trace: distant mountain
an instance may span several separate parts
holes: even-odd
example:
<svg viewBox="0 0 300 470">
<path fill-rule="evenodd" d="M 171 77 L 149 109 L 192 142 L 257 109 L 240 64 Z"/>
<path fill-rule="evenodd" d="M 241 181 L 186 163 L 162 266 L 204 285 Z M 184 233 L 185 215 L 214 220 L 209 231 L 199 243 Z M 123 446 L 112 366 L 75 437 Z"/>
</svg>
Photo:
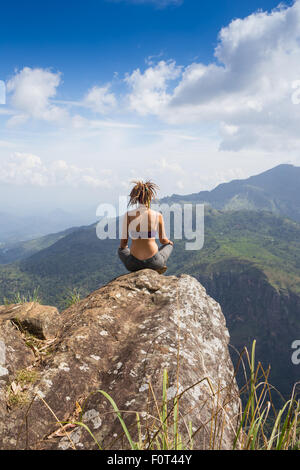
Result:
<svg viewBox="0 0 300 470">
<path fill-rule="evenodd" d="M 15 261 L 24 259 L 50 246 L 60 239 L 78 229 L 78 227 L 73 227 L 66 230 L 56 233 L 47 235 L 33 239 L 21 242 L 9 243 L 3 244 L 0 248 L 0 264 L 7 264 L 11 263 Z"/>
<path fill-rule="evenodd" d="M 248 178 L 243 180 L 233 180 L 230 182 L 221 184 L 211 191 L 204 191 L 187 195 L 182 195 L 174 194 L 169 197 L 163 198 L 160 202 L 173 203 L 189 202 L 200 203 L 205 203 L 218 210 L 267 210 L 279 215 L 283 215 L 300 222 L 300 168 L 289 164 L 282 164 L 260 174 Z"/>
<path fill-rule="evenodd" d="M 222 306 L 231 336 L 231 344 L 240 352 L 244 345 L 250 347 L 253 338 L 257 339 L 257 358 L 265 365 L 272 364 L 271 383 L 278 387 L 281 392 L 287 395 L 299 376 L 298 368 L 291 361 L 291 343 L 300 336 L 300 224 L 266 211 L 231 211 L 223 212 L 207 208 L 205 219 L 205 240 L 203 249 L 196 251 L 185 251 L 184 240 L 175 240 L 174 251 L 169 261 L 167 274 L 177 274 L 186 273 L 194 276 L 205 286 L 207 290 Z M 46 248 L 25 259 L 6 266 L 0 266 L 0 301 L 6 297 L 11 300 L 17 291 L 25 295 L 39 286 L 43 302 L 64 308 L 68 289 L 77 288 L 83 296 L 115 277 L 127 272 L 116 255 L 119 240 L 99 240 L 96 235 L 96 223 L 73 231 Z M 232 357 L 235 362 L 237 355 L 232 348 Z"/>
<path fill-rule="evenodd" d="M 22 241 L 33 239 L 57 232 L 65 230 L 73 226 L 79 226 L 90 223 L 92 222 L 91 217 L 83 214 L 73 214 L 60 209 L 56 209 L 48 213 L 29 216 L 21 216 L 4 212 L 0 212 L 0 248 L 7 248 L 8 244 L 16 243 Z"/>
</svg>

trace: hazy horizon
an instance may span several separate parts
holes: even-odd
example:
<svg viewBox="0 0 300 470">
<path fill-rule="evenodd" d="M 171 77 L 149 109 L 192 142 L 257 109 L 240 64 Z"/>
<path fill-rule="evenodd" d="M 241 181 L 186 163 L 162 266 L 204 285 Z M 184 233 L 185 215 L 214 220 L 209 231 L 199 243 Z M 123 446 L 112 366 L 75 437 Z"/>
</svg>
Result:
<svg viewBox="0 0 300 470">
<path fill-rule="evenodd" d="M 94 203 L 87 199 L 86 204 L 83 200 L 75 209 L 72 204 L 72 200 L 66 201 L 63 203 L 51 203 L 51 201 L 47 201 L 47 193 L 46 193 L 44 203 L 41 199 L 41 197 L 33 203 L 28 205 L 28 198 L 21 202 L 24 203 L 15 206 L 4 203 L 0 200 L 0 215 L 5 213 L 6 214 L 18 216 L 33 216 L 37 215 L 42 216 L 46 216 L 51 213 L 57 211 L 64 212 L 69 215 L 77 215 L 80 221 L 80 217 L 84 220 L 89 220 L 93 223 L 93 217 L 96 222 L 96 210 L 99 204 L 108 203 L 118 206 L 119 202 L 119 197 L 124 197 L 129 195 L 124 191 L 118 194 L 115 198 L 111 200 L 106 197 L 101 200 L 95 197 Z M 227 181 L 221 181 L 212 187 L 208 188 L 204 188 L 193 192 L 197 193 L 201 191 L 210 191 L 216 188 L 219 184 L 232 182 L 235 179 L 239 179 L 243 180 L 261 173 L 262 172 L 256 172 L 249 175 L 245 178 L 234 178 Z M 165 194 L 160 189 L 159 194 L 159 199 L 174 195 L 187 195 L 192 193 L 192 191 L 186 192 L 179 191 L 175 193 Z M 270 170 L 275 167 L 272 167 L 265 170 L 266 171 Z M 69 195 L 72 196 L 72 190 Z M 296 167 L 298 165 L 290 165 Z"/>
</svg>

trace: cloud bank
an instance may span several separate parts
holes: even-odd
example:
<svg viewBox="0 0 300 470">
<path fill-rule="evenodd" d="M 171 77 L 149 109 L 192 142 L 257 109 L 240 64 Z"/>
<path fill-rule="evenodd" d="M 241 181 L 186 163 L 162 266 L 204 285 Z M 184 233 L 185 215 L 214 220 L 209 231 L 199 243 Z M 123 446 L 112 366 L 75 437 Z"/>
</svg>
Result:
<svg viewBox="0 0 300 470">
<path fill-rule="evenodd" d="M 110 186 L 109 174 L 108 170 L 100 171 L 96 172 L 94 168 L 84 168 L 69 164 L 63 160 L 56 160 L 47 164 L 43 163 L 40 157 L 35 155 L 15 152 L 0 166 L 0 181 L 7 184 L 11 183 L 19 185 L 24 185 L 29 184 L 33 186 L 64 186 L 79 187 L 86 186 L 98 188 L 106 188 Z"/>
<path fill-rule="evenodd" d="M 9 120 L 9 125 L 24 123 L 30 118 L 47 121 L 60 122 L 67 118 L 67 114 L 66 110 L 51 103 L 51 98 L 55 97 L 59 85 L 61 81 L 61 74 L 38 68 L 32 69 L 28 67 L 24 67 L 21 71 L 17 72 L 14 77 L 9 80 L 7 84 L 7 92 L 11 94 L 11 105 L 19 112 Z"/>
<path fill-rule="evenodd" d="M 300 0 L 296 0 L 290 7 L 282 5 L 270 12 L 258 11 L 244 18 L 234 20 L 220 31 L 213 59 L 210 63 L 194 62 L 188 65 L 178 64 L 174 60 L 150 59 L 143 68 L 139 67 L 117 80 L 106 83 L 99 82 L 73 101 L 58 100 L 63 72 L 46 69 L 26 67 L 14 74 L 7 84 L 8 107 L 0 111 L 10 130 L 29 126 L 32 121 L 66 130 L 82 139 L 95 163 L 93 168 L 81 168 L 78 160 L 76 166 L 66 162 L 64 154 L 47 165 L 34 155 L 43 155 L 37 150 L 26 150 L 13 155 L 0 166 L 0 181 L 20 182 L 37 185 L 83 184 L 87 187 L 101 187 L 112 183 L 110 178 L 97 170 L 106 161 L 115 169 L 116 181 L 125 180 L 128 175 L 137 175 L 146 167 L 149 175 L 165 174 L 166 186 L 168 175 L 174 175 L 178 189 L 201 190 L 200 181 L 208 184 L 210 175 L 216 180 L 216 170 L 223 179 L 242 174 L 241 166 L 245 167 L 248 161 L 255 160 L 252 168 L 258 168 L 261 160 L 269 155 L 273 165 L 299 155 L 300 136 L 299 131 L 300 107 Z M 66 145 L 64 150 L 73 158 L 77 149 Z M 190 178 L 194 178 L 193 188 L 188 187 Z M 3 148 L 10 144 L 5 135 Z M 94 148 L 89 147 L 92 137 Z M 196 169 L 192 176 L 190 168 Z M 84 153 L 83 143 L 80 158 Z M 156 160 L 151 167 L 153 156 Z"/>
<path fill-rule="evenodd" d="M 288 137 L 291 148 L 299 144 L 298 124 L 300 115 L 300 107 L 295 105 L 292 99 L 293 82 L 300 78 L 300 1 L 298 0 L 290 7 L 281 6 L 269 13 L 259 11 L 243 19 L 234 20 L 219 32 L 219 41 L 214 53 L 215 61 L 209 64 L 195 63 L 181 69 L 180 80 L 168 94 L 166 90 L 167 81 L 178 79 L 179 69 L 175 63 L 162 61 L 154 68 L 150 67 L 142 73 L 138 69 L 125 79 L 132 89 L 129 98 L 132 108 L 140 114 L 153 113 L 162 120 L 170 124 L 213 122 L 219 123 L 221 142 L 220 149 L 239 150 L 243 148 L 256 147 L 270 149 L 272 145 L 277 149 Z M 160 83 L 159 87 L 153 89 L 154 83 Z M 152 76 L 152 80 L 147 80 L 148 76 Z"/>
</svg>

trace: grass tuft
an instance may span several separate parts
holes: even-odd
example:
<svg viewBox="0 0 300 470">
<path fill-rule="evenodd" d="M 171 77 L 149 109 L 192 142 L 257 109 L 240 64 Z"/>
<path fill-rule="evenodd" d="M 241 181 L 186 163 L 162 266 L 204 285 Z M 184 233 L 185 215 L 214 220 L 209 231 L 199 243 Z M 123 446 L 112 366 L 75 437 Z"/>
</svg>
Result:
<svg viewBox="0 0 300 470">
<path fill-rule="evenodd" d="M 297 384 L 294 386 L 291 397 L 280 410 L 276 410 L 273 404 L 271 391 L 275 389 L 268 382 L 269 368 L 266 372 L 260 363 L 255 364 L 255 349 L 256 343 L 254 340 L 250 357 L 245 347 L 240 356 L 246 355 L 247 363 L 244 370 L 248 364 L 249 374 L 249 379 L 238 395 L 230 400 L 240 399 L 242 394 L 247 395 L 246 406 L 241 409 L 237 427 L 234 432 L 232 450 L 300 450 L 300 401 L 296 397 Z M 186 423 L 186 418 L 180 411 L 180 400 L 185 393 L 202 381 L 206 381 L 214 397 L 218 397 L 221 390 L 214 391 L 209 378 L 203 378 L 192 386 L 175 396 L 173 400 L 167 400 L 167 391 L 169 387 L 168 371 L 164 369 L 161 397 L 155 396 L 151 383 L 149 383 L 149 391 L 152 395 L 157 413 L 155 417 L 147 412 L 127 411 L 120 410 L 112 397 L 101 389 L 93 393 L 100 393 L 109 401 L 121 426 L 120 433 L 115 441 L 125 438 L 131 450 L 190 450 L 194 448 L 194 438 L 201 428 L 194 430 L 192 422 Z M 220 409 L 212 409 L 209 421 L 203 424 L 210 425 L 211 430 L 207 449 L 213 450 L 222 449 L 222 441 L 224 430 L 225 414 L 221 415 L 222 422 L 222 432 L 217 439 L 216 431 L 219 427 L 220 415 L 224 410 L 222 406 Z M 104 449 L 103 443 L 98 441 L 96 437 L 82 420 L 84 404 L 80 418 L 72 423 L 85 429 L 93 439 L 100 450 Z M 135 429 L 128 428 L 123 417 L 125 413 L 134 413 L 136 417 Z M 199 401 L 199 412 L 204 403 Z M 230 401 L 225 407 L 230 407 Z"/>
<path fill-rule="evenodd" d="M 41 298 L 39 294 L 39 287 L 38 287 L 34 289 L 32 293 L 28 292 L 26 293 L 28 294 L 21 294 L 20 292 L 16 292 L 11 298 L 4 297 L 4 305 L 15 304 L 22 304 L 30 302 L 36 302 L 41 304 L 42 303 Z"/>
<path fill-rule="evenodd" d="M 66 292 L 66 297 L 64 302 L 65 304 L 65 308 L 67 308 L 77 303 L 81 300 L 81 296 L 80 289 L 74 288 L 72 289 L 68 289 Z"/>
<path fill-rule="evenodd" d="M 15 377 L 13 381 L 7 386 L 6 395 L 6 400 L 8 408 L 13 408 L 19 406 L 23 406 L 29 403 L 30 399 L 29 390 L 30 386 L 37 381 L 39 377 L 39 373 L 37 371 L 29 369 L 22 369 L 17 372 Z"/>
</svg>

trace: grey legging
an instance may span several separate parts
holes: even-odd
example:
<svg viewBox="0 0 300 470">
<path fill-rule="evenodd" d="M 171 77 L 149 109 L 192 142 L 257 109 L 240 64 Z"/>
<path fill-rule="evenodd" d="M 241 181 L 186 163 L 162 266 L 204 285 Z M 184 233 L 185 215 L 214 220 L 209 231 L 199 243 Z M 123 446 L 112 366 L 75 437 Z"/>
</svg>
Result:
<svg viewBox="0 0 300 470">
<path fill-rule="evenodd" d="M 156 270 L 161 268 L 165 266 L 166 262 L 170 255 L 173 249 L 173 245 L 169 243 L 161 246 L 156 254 L 148 259 L 142 260 L 139 259 L 130 254 L 130 249 L 127 247 L 123 249 L 119 248 L 118 253 L 119 257 L 129 272 L 130 271 L 136 271 L 147 268 Z"/>
</svg>

